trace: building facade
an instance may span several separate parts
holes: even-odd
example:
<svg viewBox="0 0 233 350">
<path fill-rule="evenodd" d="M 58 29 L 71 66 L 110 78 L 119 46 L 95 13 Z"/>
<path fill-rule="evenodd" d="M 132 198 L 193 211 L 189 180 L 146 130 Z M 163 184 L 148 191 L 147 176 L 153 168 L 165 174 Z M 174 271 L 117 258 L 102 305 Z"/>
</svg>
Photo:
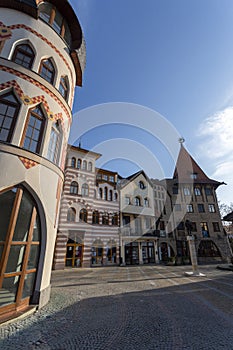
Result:
<svg viewBox="0 0 233 350">
<path fill-rule="evenodd" d="M 119 236 L 118 232 L 119 222 L 119 200 L 117 186 L 117 173 L 102 169 L 96 168 L 95 162 L 102 155 L 74 146 L 70 146 L 68 152 L 65 173 L 65 177 L 64 188 L 61 203 L 61 207 L 53 269 L 62 269 L 66 266 L 75 267 L 105 266 L 119 264 Z"/>
<path fill-rule="evenodd" d="M 155 214 L 153 192 L 153 186 L 151 182 L 144 172 L 145 171 L 139 171 L 139 172 L 119 181 L 120 203 L 120 227 L 119 234 L 121 258 L 121 264 L 126 265 L 145 264 L 158 262 L 158 257 L 157 240 L 154 234 L 155 226 Z"/>
<path fill-rule="evenodd" d="M 140 171 L 126 178 L 122 178 L 116 173 L 95 167 L 95 162 L 101 155 L 78 147 L 70 146 L 68 153 L 65 174 L 64 190 L 62 198 L 58 232 L 54 260 L 54 269 L 69 267 L 107 266 L 113 264 L 128 265 L 166 263 L 190 264 L 190 257 L 187 236 L 192 234 L 195 238 L 196 251 L 199 263 L 208 263 L 229 261 L 232 255 L 228 240 L 224 232 L 219 211 L 216 194 L 216 190 L 222 183 L 209 178 L 188 153 L 185 148 L 181 146 L 173 178 L 160 180 L 148 178 L 144 171 Z"/>
<path fill-rule="evenodd" d="M 181 147 L 173 177 L 173 178 L 160 181 L 160 185 L 163 185 L 166 190 L 166 197 L 164 197 L 164 208 L 161 213 L 159 220 L 165 230 L 164 233 L 159 232 L 159 240 L 158 245 L 161 252 L 160 260 L 166 261 L 175 256 L 177 263 L 189 262 L 189 252 L 187 240 L 187 235 L 194 234 L 198 263 L 208 263 L 228 261 L 232 255 L 228 240 L 224 231 L 218 205 L 216 190 L 222 183 L 209 178 L 190 155 L 182 144 Z"/>
<path fill-rule="evenodd" d="M 0 222 L 1 229 L 0 238 L 0 316 L 6 313 L 16 313 L 26 308 L 32 303 L 42 306 L 49 300 L 50 290 L 50 279 L 56 234 L 61 192 L 64 178 L 63 172 L 65 163 L 67 144 L 72 117 L 71 113 L 75 86 L 82 86 L 82 72 L 85 62 L 85 49 L 81 27 L 73 10 L 67 1 L 14 0 L 10 1 L 0 0 L 0 168 L 0 205 L 1 209 Z"/>
</svg>

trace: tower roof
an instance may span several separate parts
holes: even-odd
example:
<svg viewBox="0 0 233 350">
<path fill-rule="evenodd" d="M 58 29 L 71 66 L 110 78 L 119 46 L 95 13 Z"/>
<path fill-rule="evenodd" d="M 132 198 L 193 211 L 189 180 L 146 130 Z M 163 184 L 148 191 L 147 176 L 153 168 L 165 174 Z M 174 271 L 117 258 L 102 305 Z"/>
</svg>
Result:
<svg viewBox="0 0 233 350">
<path fill-rule="evenodd" d="M 181 143 L 181 146 L 173 176 L 173 179 L 177 179 L 179 182 L 184 183 L 188 183 L 195 182 L 193 183 L 211 184 L 215 186 L 216 188 L 223 183 L 209 178 L 192 157 Z"/>
</svg>

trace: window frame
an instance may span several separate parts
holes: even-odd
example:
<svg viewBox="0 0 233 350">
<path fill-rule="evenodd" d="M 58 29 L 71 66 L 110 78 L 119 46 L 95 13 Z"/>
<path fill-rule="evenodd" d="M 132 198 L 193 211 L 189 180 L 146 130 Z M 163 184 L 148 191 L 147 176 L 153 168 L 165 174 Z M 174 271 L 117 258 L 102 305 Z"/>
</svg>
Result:
<svg viewBox="0 0 233 350">
<path fill-rule="evenodd" d="M 79 186 L 77 181 L 72 181 L 70 185 L 70 189 L 69 193 L 73 195 L 78 195 Z"/>
<path fill-rule="evenodd" d="M 39 70 L 38 72 L 41 78 L 42 78 L 49 83 L 49 84 L 54 85 L 56 72 L 56 68 L 55 66 L 52 58 L 45 58 L 41 60 Z M 47 79 L 47 74 L 43 74 L 42 76 L 42 70 L 43 68 L 46 69 L 46 73 L 47 71 L 51 73 L 51 79 Z M 47 67 L 46 62 L 49 62 L 53 68 L 53 71 L 48 65 Z"/>
<path fill-rule="evenodd" d="M 18 64 L 23 67 L 31 70 L 35 59 L 35 54 L 34 50 L 30 44 L 26 42 L 22 42 L 15 46 L 12 56 L 11 60 L 15 63 Z M 30 58 L 30 60 L 29 65 L 26 65 L 22 64 L 23 60 L 21 63 L 17 62 L 16 61 L 18 52 L 19 54 L 20 52 L 23 56 L 23 58 L 26 57 Z M 30 48 L 32 52 L 31 54 L 27 52 L 28 51 L 22 49 L 22 46 L 26 46 Z"/>
<path fill-rule="evenodd" d="M 47 120 L 46 119 L 45 114 L 43 110 L 42 105 L 37 105 L 28 111 L 28 112 L 26 121 L 22 137 L 21 142 L 20 144 L 22 148 L 30 152 L 32 152 L 41 155 L 44 136 L 46 132 L 45 128 Z M 31 117 L 41 121 L 41 125 L 40 129 L 39 136 L 37 143 L 36 151 L 33 151 L 29 148 L 27 148 L 24 146 L 26 138 L 29 139 L 29 135 L 28 138 L 27 136 L 27 132 L 29 129 L 29 125 Z M 38 108 L 41 110 L 42 115 L 39 114 L 34 111 Z M 34 140 L 31 137 L 30 138 L 30 140 Z M 32 129 L 35 130 L 35 129 L 36 128 Z M 33 132 L 32 135 L 34 132 L 33 130 Z"/>
<path fill-rule="evenodd" d="M 8 110 L 8 106 L 9 107 L 15 108 L 14 114 L 12 118 L 11 124 L 8 132 L 6 140 L 1 140 L 0 142 L 6 142 L 10 143 L 12 140 L 19 113 L 19 112 L 21 105 L 16 96 L 13 90 L 11 90 L 7 92 L 0 95 L 0 105 L 6 105 Z M 16 102 L 12 102 L 4 99 L 4 95 L 6 97 L 10 95 L 12 95 Z M 3 118 L 3 124 L 5 119 L 6 118 Z M 4 117 L 6 117 L 6 114 L 4 114 Z M 1 128 L 2 130 L 2 127 Z"/>
</svg>

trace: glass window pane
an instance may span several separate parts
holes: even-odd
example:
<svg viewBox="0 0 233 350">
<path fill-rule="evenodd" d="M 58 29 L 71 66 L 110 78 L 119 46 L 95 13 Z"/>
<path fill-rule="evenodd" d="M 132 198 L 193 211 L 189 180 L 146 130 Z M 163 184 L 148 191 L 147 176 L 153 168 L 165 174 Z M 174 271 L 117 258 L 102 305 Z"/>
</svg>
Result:
<svg viewBox="0 0 233 350">
<path fill-rule="evenodd" d="M 22 270 L 22 266 L 25 248 L 25 245 L 11 245 L 9 256 L 6 269 L 6 273 L 14 272 L 18 272 Z"/>
<path fill-rule="evenodd" d="M 27 298 L 25 297 L 30 297 L 32 295 L 34 287 L 34 284 L 36 273 L 29 273 L 31 274 L 27 274 L 25 277 L 23 291 L 22 295 L 22 299 Z"/>
<path fill-rule="evenodd" d="M 13 206 L 15 198 L 16 192 L 15 190 L 10 190 L 0 195 L 0 206 L 1 210 L 0 221 L 0 241 L 5 241 L 5 239 L 7 232 L 10 219 Z"/>
<path fill-rule="evenodd" d="M 32 200 L 31 199 L 29 195 L 25 192 L 24 193 L 21 202 L 21 203 L 18 216 L 14 234 L 13 239 L 13 241 L 25 241 L 27 240 L 28 232 L 30 224 L 33 206 Z"/>
<path fill-rule="evenodd" d="M 16 295 L 18 287 L 19 280 L 19 276 L 15 276 L 15 277 L 4 278 L 2 288 L 0 291 L 0 306 L 1 306 L 15 302 Z"/>
<path fill-rule="evenodd" d="M 38 245 L 31 245 L 29 256 L 28 264 L 27 266 L 27 270 L 32 269 L 37 267 L 38 260 L 40 251 L 40 246 Z"/>
<path fill-rule="evenodd" d="M 2 252 L 3 254 L 4 245 L 0 245 L 0 261 L 1 263 Z"/>
<path fill-rule="evenodd" d="M 39 218 L 37 215 L 33 230 L 33 235 L 32 239 L 35 243 L 35 241 L 40 241 L 40 223 Z"/>
</svg>

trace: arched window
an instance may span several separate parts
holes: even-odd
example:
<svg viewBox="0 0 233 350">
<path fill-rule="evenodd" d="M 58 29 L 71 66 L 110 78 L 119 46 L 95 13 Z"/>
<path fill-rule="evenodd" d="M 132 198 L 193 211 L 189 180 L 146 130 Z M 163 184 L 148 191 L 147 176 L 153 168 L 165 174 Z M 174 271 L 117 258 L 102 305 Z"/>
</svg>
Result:
<svg viewBox="0 0 233 350">
<path fill-rule="evenodd" d="M 68 80 L 66 76 L 62 76 L 60 80 L 59 87 L 59 91 L 65 100 L 67 101 L 68 95 Z"/>
<path fill-rule="evenodd" d="M 139 188 L 141 189 L 145 189 L 145 185 L 143 181 L 139 181 Z"/>
<path fill-rule="evenodd" d="M 51 130 L 50 140 L 49 144 L 48 153 L 48 159 L 58 165 L 59 163 L 61 147 L 62 139 L 62 131 L 61 126 L 59 121 L 57 121 L 53 123 Z"/>
<path fill-rule="evenodd" d="M 109 225 L 109 217 L 107 213 L 104 213 L 102 217 L 102 224 L 105 225 Z"/>
<path fill-rule="evenodd" d="M 107 200 L 108 198 L 108 189 L 106 186 L 104 189 L 104 200 Z"/>
<path fill-rule="evenodd" d="M 149 207 L 149 199 L 148 198 L 144 198 L 144 205 L 145 207 Z"/>
<path fill-rule="evenodd" d="M 95 224 L 99 224 L 99 212 L 98 211 L 94 211 L 93 214 L 92 219 L 92 223 Z"/>
<path fill-rule="evenodd" d="M 12 57 L 12 61 L 26 68 L 31 69 L 35 56 L 35 55 L 30 45 L 26 44 L 18 44 L 15 49 Z"/>
<path fill-rule="evenodd" d="M 45 127 L 45 117 L 41 107 L 38 105 L 30 111 L 29 115 L 27 119 L 26 125 L 23 136 L 24 135 L 22 143 L 22 147 L 32 152 L 37 153 L 39 154 L 41 151 L 41 147 L 43 135 Z"/>
<path fill-rule="evenodd" d="M 102 188 L 99 188 L 99 196 L 102 200 L 103 196 L 103 192 Z"/>
<path fill-rule="evenodd" d="M 96 198 L 96 189 L 94 189 L 93 192 L 93 197 Z"/>
<path fill-rule="evenodd" d="M 136 206 L 140 206 L 141 204 L 140 197 L 135 197 L 134 200 L 134 205 Z"/>
<path fill-rule="evenodd" d="M 92 162 L 89 162 L 88 165 L 88 171 L 92 172 L 92 167 L 93 169 Z"/>
<path fill-rule="evenodd" d="M 67 216 L 67 221 L 70 222 L 75 222 L 76 215 L 76 211 L 75 209 L 71 207 L 71 208 L 68 209 Z"/>
<path fill-rule="evenodd" d="M 87 184 L 86 183 L 82 185 L 82 196 L 88 196 L 89 194 L 89 188 Z"/>
<path fill-rule="evenodd" d="M 116 214 L 115 213 L 112 217 L 112 225 L 117 226 L 118 224 L 118 215 Z"/>
<path fill-rule="evenodd" d="M 20 105 L 15 96 L 13 92 L 9 92 L 5 94 L 0 96 L 0 141 L 11 142 L 12 137 L 17 118 L 20 106 Z"/>
<path fill-rule="evenodd" d="M 84 159 L 82 167 L 83 170 L 87 170 L 87 163 Z"/>
<path fill-rule="evenodd" d="M 78 194 L 78 183 L 76 181 L 72 181 L 74 182 L 71 182 L 70 189 L 70 193 L 73 194 Z"/>
<path fill-rule="evenodd" d="M 71 167 L 75 168 L 76 166 L 76 158 L 74 157 L 72 157 L 71 162 Z"/>
<path fill-rule="evenodd" d="M 20 308 L 21 310 L 23 306 L 27 307 L 35 290 L 35 283 L 37 276 L 38 263 L 41 252 L 41 245 L 42 235 L 40 214 L 34 199 L 27 190 L 20 186 L 6 190 L 0 194 L 0 228 L 0 240 L 1 272 L 1 292 L 4 291 L 4 297 L 1 295 L 1 312 L 8 311 L 10 306 L 12 312 Z"/>
<path fill-rule="evenodd" d="M 117 201 L 118 199 L 118 195 L 116 191 L 114 194 L 114 201 Z"/>
<path fill-rule="evenodd" d="M 87 223 L 87 210 L 85 209 L 81 209 L 80 212 L 79 217 L 81 222 L 82 221 Z"/>
<path fill-rule="evenodd" d="M 113 191 L 111 189 L 109 192 L 109 200 L 112 201 L 113 201 Z"/>
<path fill-rule="evenodd" d="M 42 60 L 39 71 L 40 76 L 42 77 L 47 81 L 52 84 L 53 84 L 55 75 L 55 68 L 53 64 L 51 59 L 44 59 L 46 60 Z"/>
</svg>

